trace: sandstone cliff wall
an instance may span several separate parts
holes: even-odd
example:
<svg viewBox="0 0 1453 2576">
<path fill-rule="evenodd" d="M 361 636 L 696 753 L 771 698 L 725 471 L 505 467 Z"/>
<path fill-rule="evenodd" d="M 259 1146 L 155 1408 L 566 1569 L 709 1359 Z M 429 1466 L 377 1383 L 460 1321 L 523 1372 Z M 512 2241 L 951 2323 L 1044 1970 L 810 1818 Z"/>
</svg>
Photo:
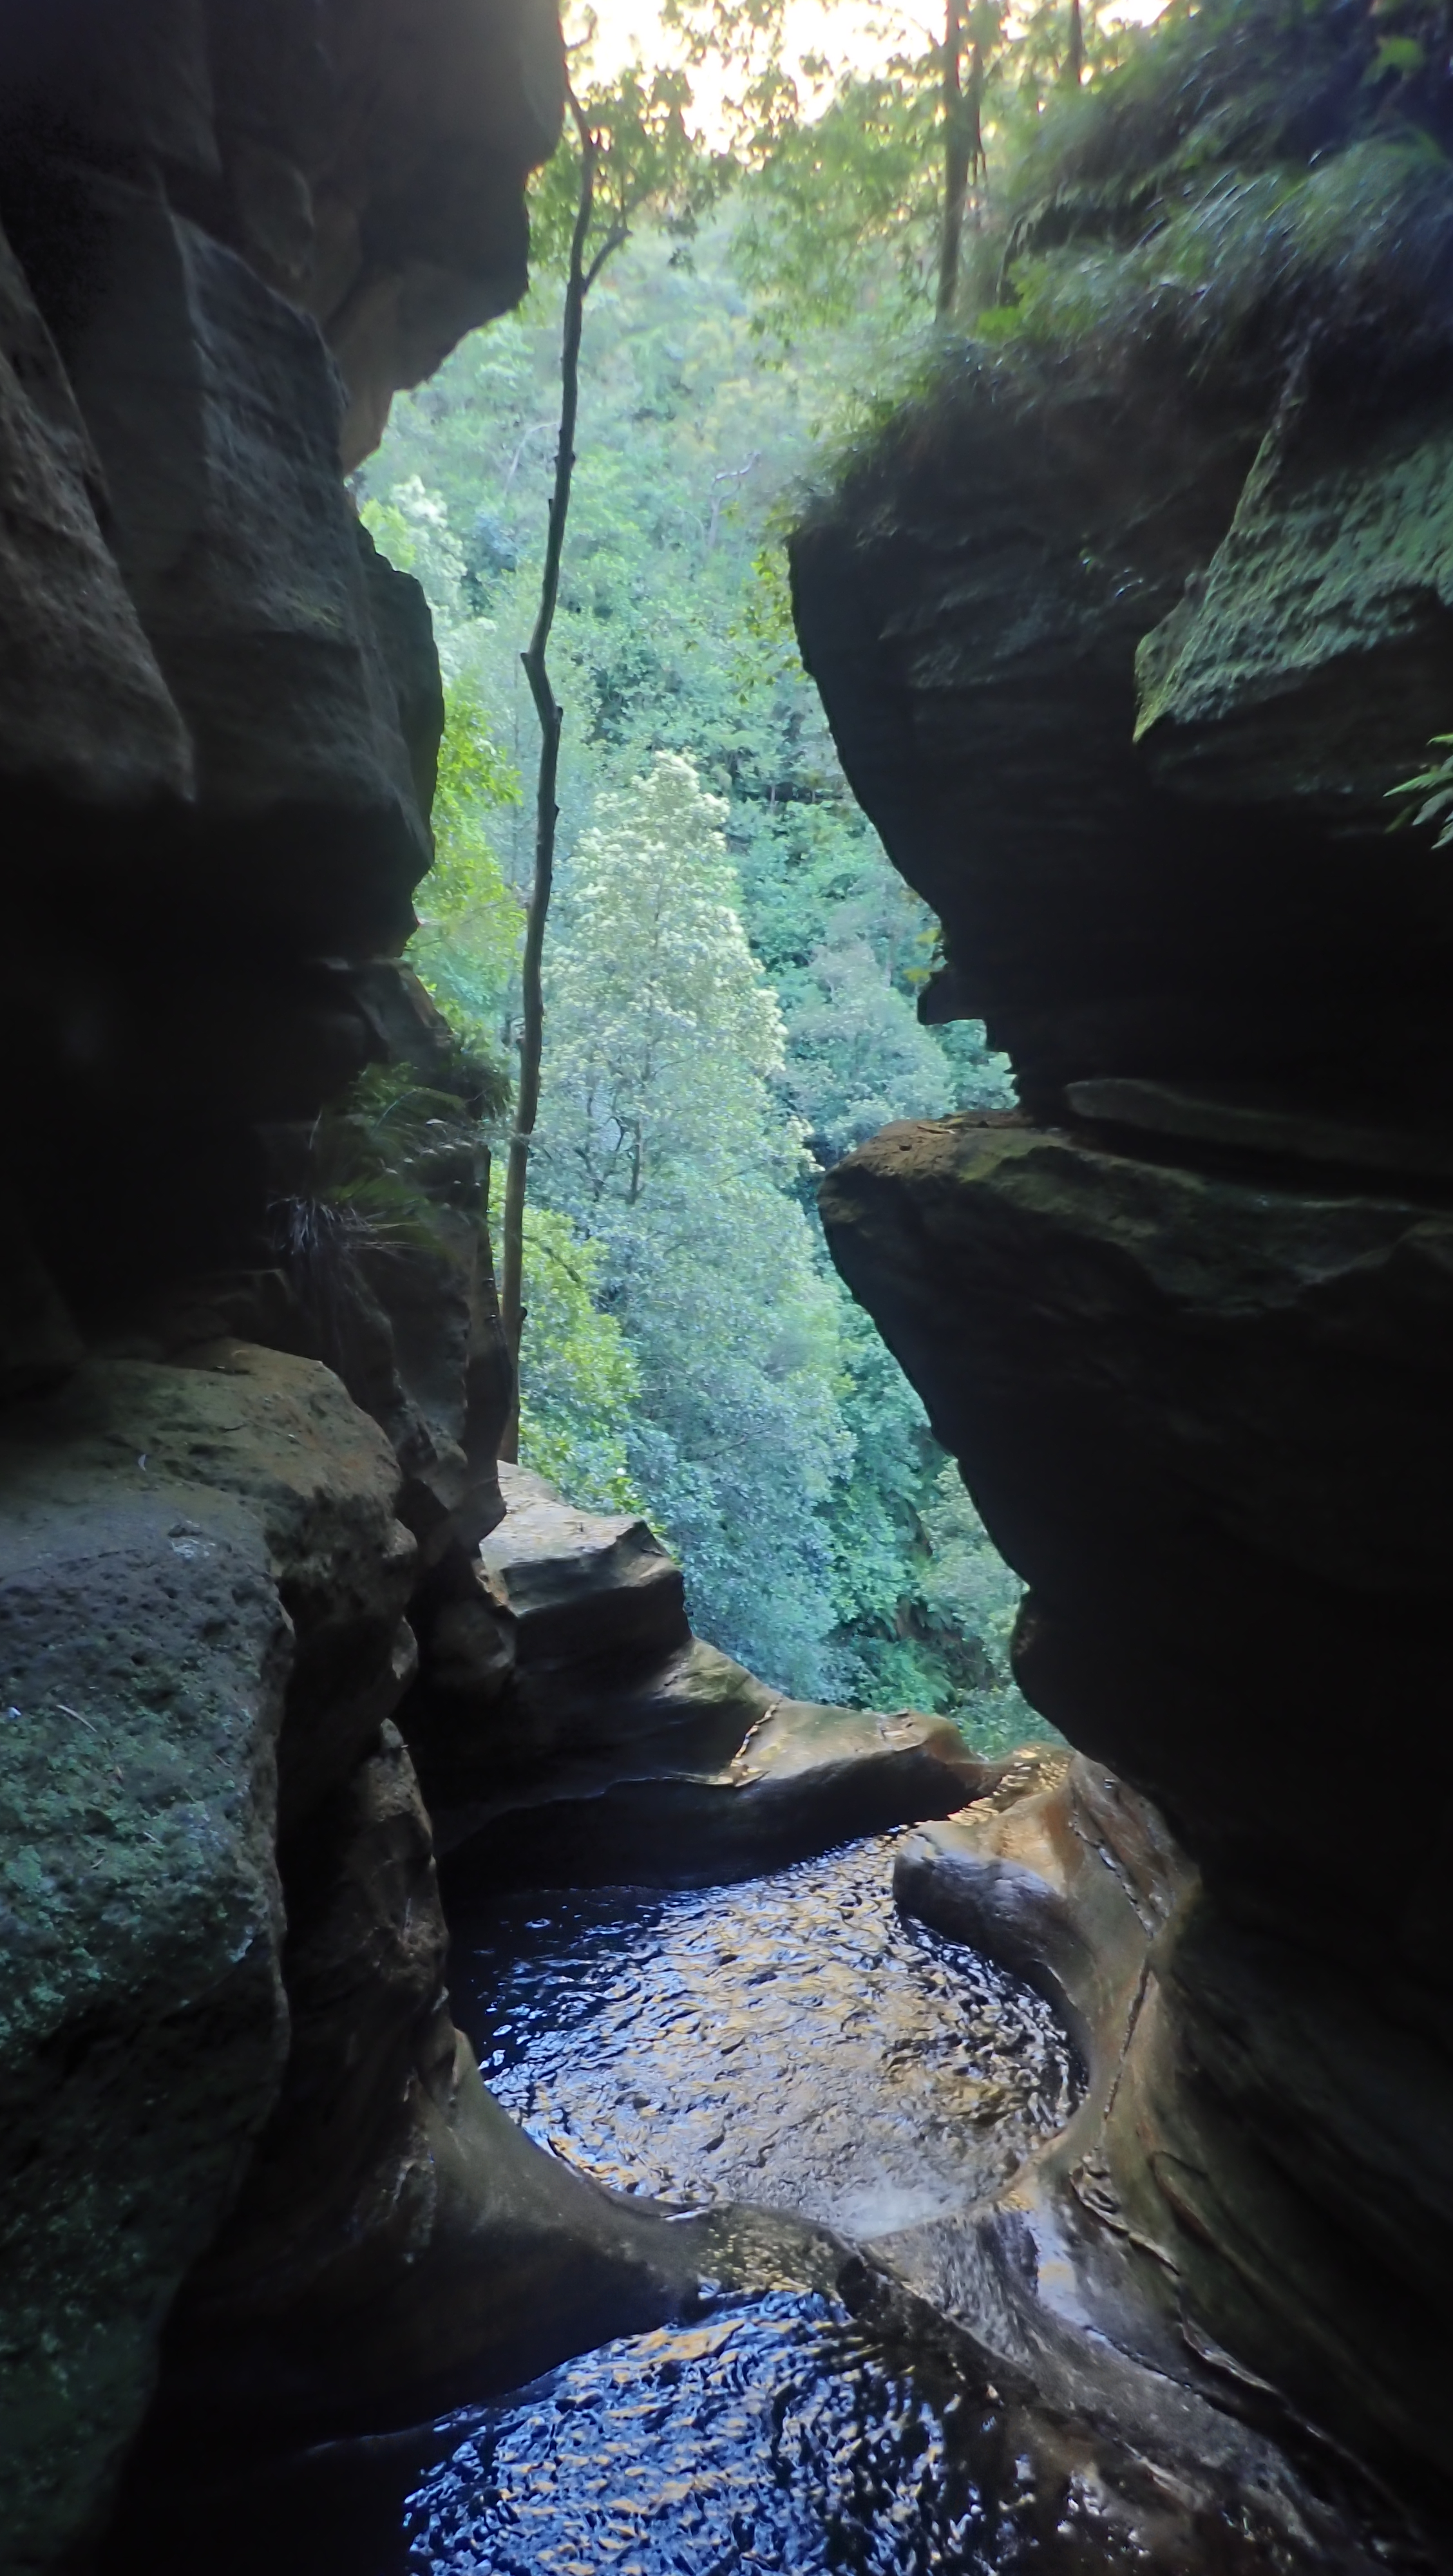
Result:
<svg viewBox="0 0 1453 2576">
<path fill-rule="evenodd" d="M 1449 1644 L 1453 1430 L 1453 874 L 1424 831 L 1389 832 L 1388 790 L 1422 766 L 1428 734 L 1453 727 L 1449 193 L 1443 159 L 1408 132 L 1370 195 L 1349 157 L 1314 260 L 1276 264 L 1216 160 L 1252 74 L 1303 120 L 1268 143 L 1284 195 L 1290 171 L 1381 148 L 1371 17 L 1347 6 L 1301 22 L 1248 10 L 1175 95 L 1221 120 L 1199 182 L 1222 187 L 1220 248 L 1183 292 L 1155 268 L 1154 171 L 1121 163 L 1118 212 L 1087 186 L 1138 127 L 1114 104 L 1052 209 L 1061 242 L 1120 271 L 1122 306 L 1079 334 L 1044 323 L 1000 354 L 967 348 L 804 523 L 794 549 L 798 625 L 851 780 L 901 869 L 942 914 L 948 963 L 929 1008 L 982 1015 L 1017 1067 L 1020 1113 L 890 1129 L 828 1178 L 822 1206 L 838 1263 L 922 1392 L 1000 1547 L 1029 1582 L 1015 1659 L 1023 1689 L 1069 1737 L 1158 1801 L 1202 1871 L 1199 1904 L 1156 1948 L 1156 1978 L 1118 2103 L 1119 2196 L 1213 2335 L 1356 2445 L 1453 2473 L 1443 2320 L 1453 2280 Z M 1218 311 L 1218 260 L 1242 264 Z"/>
<path fill-rule="evenodd" d="M 426 605 L 359 531 L 343 474 L 378 438 L 391 396 L 524 290 L 526 175 L 554 146 L 563 88 L 558 19 L 544 0 L 21 0 L 0 23 L 0 977 L 11 1101 L 0 1168 L 0 1641 L 4 1648 L 0 1919 L 7 1996 L 0 2054 L 0 2562 L 71 2565 L 93 2541 L 154 2385 L 167 2313 L 244 2193 L 193 2307 L 188 2367 L 205 2374 L 203 2318 L 228 2310 L 234 2406 L 368 2404 L 529 2318 L 547 2347 L 583 2301 L 660 2306 L 664 2268 L 632 2228 L 571 2193 L 486 2101 L 442 1999 L 443 1932 L 427 1824 L 391 1714 L 416 1667 L 415 1624 L 500 1510 L 492 1451 L 506 1396 L 468 1086 L 423 995 L 397 964 L 423 869 L 442 703 Z M 369 1062 L 398 1062 L 439 1095 L 410 1180 L 432 1207 L 431 1248 L 379 1247 L 324 1300 L 281 1258 L 280 1213 L 306 1203 L 316 1114 Z"/>
</svg>

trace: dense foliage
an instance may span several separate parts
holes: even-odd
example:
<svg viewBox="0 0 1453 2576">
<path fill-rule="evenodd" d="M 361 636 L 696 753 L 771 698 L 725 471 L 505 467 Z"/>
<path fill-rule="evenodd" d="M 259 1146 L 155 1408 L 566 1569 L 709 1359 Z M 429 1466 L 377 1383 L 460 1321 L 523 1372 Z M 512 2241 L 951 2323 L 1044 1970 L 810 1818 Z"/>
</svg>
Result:
<svg viewBox="0 0 1453 2576">
<path fill-rule="evenodd" d="M 777 1684 L 805 1693 L 960 1711 L 981 1740 L 1039 1731 L 1008 1678 L 1008 1636 L 1020 1587 L 995 1554 L 903 1375 L 832 1272 L 815 1218 L 815 1174 L 890 1119 L 1008 1102 L 1006 1071 L 974 1025 L 924 1028 L 914 1001 L 933 964 L 935 924 L 894 873 L 846 787 L 793 642 L 776 531 L 822 432 L 852 415 L 891 290 L 924 304 L 927 280 L 901 253 L 915 223 L 859 230 L 843 298 L 795 290 L 779 201 L 801 134 L 787 119 L 733 195 L 716 164 L 691 203 L 633 230 L 590 299 L 576 481 L 552 661 L 565 705 L 557 908 L 546 949 L 546 1071 L 527 1222 L 522 1454 L 586 1504 L 643 1506 L 683 1558 L 698 1626 Z M 450 700 L 434 872 L 422 890 L 416 961 L 463 1035 L 508 1057 L 517 1037 L 517 958 L 533 821 L 516 783 L 533 769 L 536 727 L 518 663 L 535 602 L 556 411 L 557 299 L 547 273 L 521 313 L 465 344 L 427 389 L 401 402 L 361 497 L 377 542 L 423 580 L 435 613 Z M 895 152 L 928 94 L 903 76 Z M 558 228 L 569 174 L 554 173 L 544 214 Z M 761 243 L 774 224 L 784 260 L 769 280 Z M 856 187 L 885 182 L 859 159 Z"/>
</svg>

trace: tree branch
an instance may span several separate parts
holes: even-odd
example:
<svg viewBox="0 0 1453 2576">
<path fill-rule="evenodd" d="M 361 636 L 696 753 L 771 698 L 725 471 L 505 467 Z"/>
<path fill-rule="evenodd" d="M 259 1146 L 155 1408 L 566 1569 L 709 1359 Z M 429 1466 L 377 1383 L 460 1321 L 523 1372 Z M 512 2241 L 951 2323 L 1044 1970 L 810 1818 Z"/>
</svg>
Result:
<svg viewBox="0 0 1453 2576">
<path fill-rule="evenodd" d="M 544 939 L 552 891 L 558 811 L 557 790 L 563 714 L 549 677 L 547 653 L 556 612 L 574 472 L 584 305 L 606 262 L 629 238 L 625 214 L 614 217 L 598 252 L 586 263 L 603 144 L 567 80 L 566 92 L 581 151 L 580 186 L 568 260 L 562 329 L 559 431 L 537 615 L 529 644 L 521 657 L 541 731 L 536 797 L 535 864 L 527 912 L 521 975 L 521 1031 L 517 1107 L 507 1159 L 501 1246 L 501 1319 L 515 1374 L 515 1392 L 499 1453 L 508 1462 L 518 1458 L 519 1366 L 523 1324 L 524 1217 L 532 1139 L 538 1115 L 544 1035 L 542 968 Z"/>
</svg>

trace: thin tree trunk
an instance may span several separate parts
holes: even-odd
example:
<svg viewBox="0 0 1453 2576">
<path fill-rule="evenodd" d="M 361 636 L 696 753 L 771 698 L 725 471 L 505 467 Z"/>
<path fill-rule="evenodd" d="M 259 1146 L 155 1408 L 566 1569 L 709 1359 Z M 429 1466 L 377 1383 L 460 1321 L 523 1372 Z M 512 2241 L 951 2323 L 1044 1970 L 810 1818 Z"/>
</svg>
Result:
<svg viewBox="0 0 1453 2576">
<path fill-rule="evenodd" d="M 538 610 L 530 642 L 522 658 L 541 729 L 536 801 L 535 865 L 527 914 L 522 970 L 522 1020 L 516 1113 L 508 1152 L 503 1213 L 501 1311 L 505 1335 L 515 1373 L 515 1392 L 499 1455 L 512 1463 L 518 1456 L 518 1377 L 523 1324 L 523 1226 L 531 1143 L 538 1112 L 544 1031 L 541 957 L 552 889 L 558 811 L 557 784 L 563 711 L 553 695 L 546 656 L 557 603 L 563 547 L 572 487 L 584 303 L 601 261 L 586 272 L 585 254 L 593 210 L 599 144 L 572 93 L 570 97 L 582 151 L 580 190 L 567 276 L 562 336 L 559 436 Z"/>
<path fill-rule="evenodd" d="M 1069 0 L 1069 37 L 1066 61 L 1066 79 L 1069 85 L 1078 88 L 1082 81 L 1085 57 L 1082 0 Z"/>
<path fill-rule="evenodd" d="M 940 323 L 952 317 L 957 297 L 964 209 L 970 166 L 968 136 L 962 88 L 961 67 L 964 30 L 962 0 L 947 0 L 943 64 L 944 164 L 944 196 L 936 313 Z"/>
</svg>

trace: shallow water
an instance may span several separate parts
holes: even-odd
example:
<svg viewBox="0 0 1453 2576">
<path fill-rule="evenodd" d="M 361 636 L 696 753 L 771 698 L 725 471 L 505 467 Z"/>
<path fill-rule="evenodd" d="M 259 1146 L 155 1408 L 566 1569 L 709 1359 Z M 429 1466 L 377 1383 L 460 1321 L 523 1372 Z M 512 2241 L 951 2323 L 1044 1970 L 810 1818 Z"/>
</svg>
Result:
<svg viewBox="0 0 1453 2576">
<path fill-rule="evenodd" d="M 587 2353 L 518 2393 L 397 2437 L 336 2444 L 190 2483 L 184 2468 L 136 2497 L 108 2576 L 390 2576 L 726 2576 L 752 2570 L 894 2576 L 1308 2576 L 1345 2560 L 1340 2517 L 1322 2526 L 1334 2548 L 1255 2526 L 1242 2506 L 1184 2509 L 1152 2464 L 1108 2450 L 1087 2427 L 1017 2412 L 966 2387 L 947 2348 L 886 2349 L 829 2297 L 783 2289 L 710 2296 L 698 2319 Z M 917 2221 L 995 2190 L 1072 2109 L 1079 2076 L 1048 2007 L 977 1955 L 895 1915 L 889 1836 L 732 1888 L 673 1895 L 624 1889 L 513 1895 L 457 1924 L 452 1999 L 497 2096 L 539 2140 L 612 2187 L 698 2203 L 747 2198 L 864 2235 Z M 1414 2563 L 1379 2545 L 1358 2567 Z"/>
<path fill-rule="evenodd" d="M 411 2566 L 432 2576 L 584 2576 L 720 2576 L 726 2569 L 856 2570 L 894 2576 L 963 2564 L 982 2516 L 971 2480 L 949 2454 L 943 2416 L 927 2395 L 871 2352 L 827 2300 L 783 2294 L 744 2304 L 694 2327 L 666 2330 L 583 2357 L 532 2392 L 529 2404 L 493 2410 L 421 2485 L 407 2506 Z"/>
<path fill-rule="evenodd" d="M 507 2402 L 436 2428 L 443 2448 L 403 2504 L 401 2576 L 684 2576 L 772 2570 L 774 2576 L 1116 2576 L 1324 2576 L 1329 2563 L 1313 2535 L 1300 2547 L 1238 2506 L 1188 2513 L 1168 2508 L 1155 2472 L 1121 2459 L 1108 2477 L 1085 2432 L 1015 2418 L 976 2399 L 933 2352 L 884 2351 L 824 2297 L 787 2293 L 724 2302 L 708 2319 L 611 2345 L 571 2363 Z M 1365 2568 L 1407 2566 L 1397 2550 L 1376 2549 Z"/>
<path fill-rule="evenodd" d="M 892 1898 L 892 1835 L 725 1889 L 665 1894 L 635 1890 L 548 1891 L 512 1896 L 459 1922 L 451 1968 L 452 2006 L 498 2099 L 542 2143 L 609 2186 L 697 2204 L 729 2198 L 764 2202 L 864 2238 L 916 2223 L 995 2190 L 1072 2109 L 1077 2079 L 1072 2052 L 1045 2002 L 973 1952 L 898 1917 Z"/>
</svg>

